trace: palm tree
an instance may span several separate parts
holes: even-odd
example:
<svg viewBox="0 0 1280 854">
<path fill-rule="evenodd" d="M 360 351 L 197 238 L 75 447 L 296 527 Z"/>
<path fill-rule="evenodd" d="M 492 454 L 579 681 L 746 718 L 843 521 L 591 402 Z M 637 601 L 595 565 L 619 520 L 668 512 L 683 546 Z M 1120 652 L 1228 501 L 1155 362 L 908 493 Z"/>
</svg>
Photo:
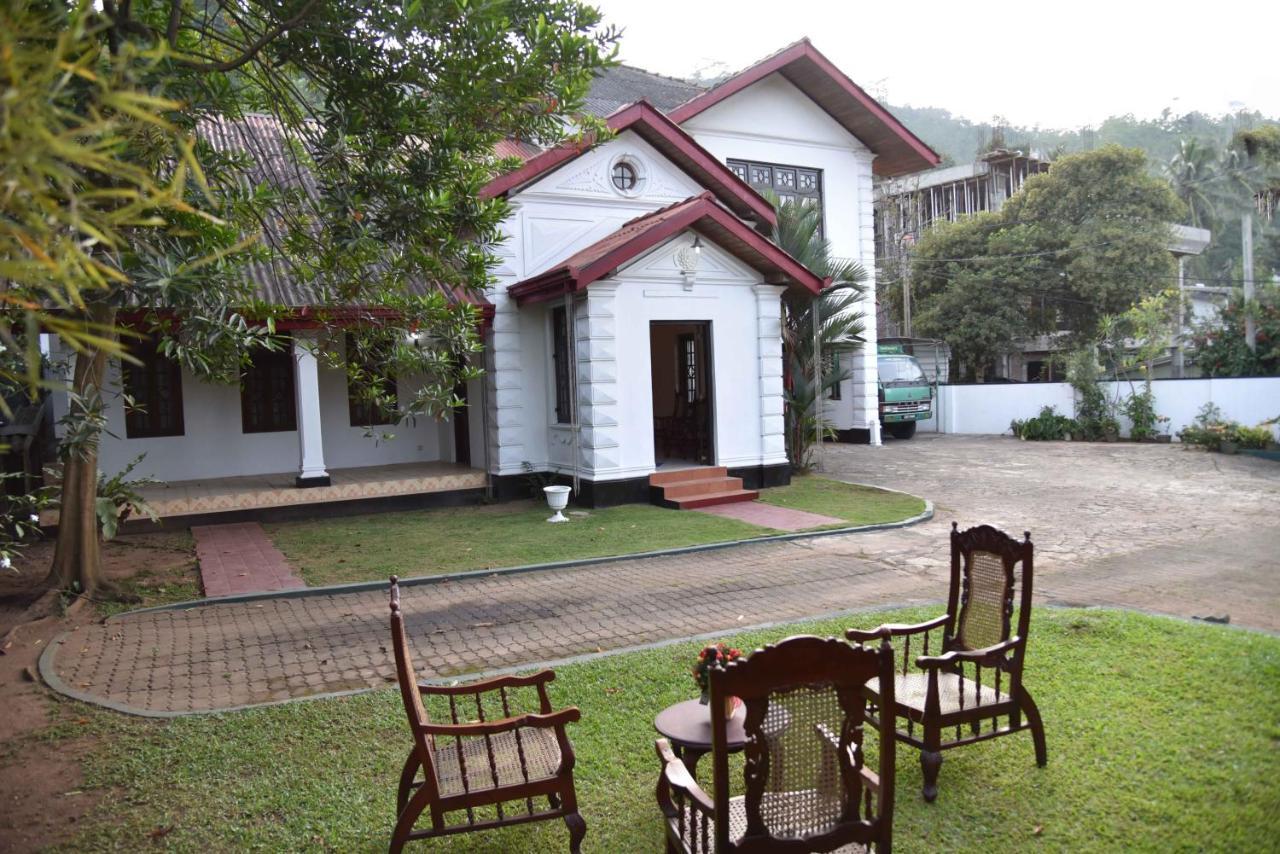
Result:
<svg viewBox="0 0 1280 854">
<path fill-rule="evenodd" d="M 817 403 L 838 383 L 850 377 L 848 371 L 838 366 L 832 356 L 856 350 L 864 344 L 863 314 L 857 306 L 865 294 L 866 270 L 859 263 L 834 257 L 821 231 L 822 211 L 818 205 L 794 199 L 780 203 L 776 196 L 769 199 L 778 209 L 777 226 L 774 239 L 777 245 L 813 272 L 831 282 L 818 297 L 788 293 L 784 298 L 784 348 L 786 372 L 785 394 L 788 452 L 794 466 L 804 471 L 809 465 L 815 443 L 831 431 Z M 821 377 L 816 379 L 815 362 L 818 351 L 822 358 Z"/>
<path fill-rule="evenodd" d="M 1165 173 L 1175 192 L 1188 206 L 1191 226 L 1211 229 L 1217 221 L 1226 175 L 1217 150 L 1195 138 L 1181 140 L 1178 153 L 1165 165 Z"/>
</svg>

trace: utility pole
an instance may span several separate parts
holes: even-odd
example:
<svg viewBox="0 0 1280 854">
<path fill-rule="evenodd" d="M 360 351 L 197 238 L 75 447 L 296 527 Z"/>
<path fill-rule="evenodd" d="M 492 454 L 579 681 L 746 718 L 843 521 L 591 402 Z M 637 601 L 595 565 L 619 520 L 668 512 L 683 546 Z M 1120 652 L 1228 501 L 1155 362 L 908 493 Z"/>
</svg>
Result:
<svg viewBox="0 0 1280 854">
<path fill-rule="evenodd" d="M 1245 338 L 1248 348 L 1252 351 L 1256 351 L 1256 323 L 1253 316 L 1251 304 L 1255 297 L 1254 285 L 1253 246 L 1252 223 L 1252 210 L 1246 210 L 1242 217 L 1243 286 L 1245 306 Z"/>
<path fill-rule="evenodd" d="M 1178 255 L 1178 302 L 1176 327 L 1173 331 L 1174 351 L 1173 355 L 1174 377 L 1181 379 L 1185 374 L 1185 363 L 1183 338 L 1185 323 L 1185 264 L 1186 256 Z"/>
<path fill-rule="evenodd" d="M 911 295 L 910 286 L 910 267 L 909 248 L 914 242 L 913 234 L 907 233 L 901 239 L 900 256 L 900 265 L 902 284 L 903 319 L 902 330 L 902 337 L 911 338 L 913 334 L 912 325 Z"/>
</svg>

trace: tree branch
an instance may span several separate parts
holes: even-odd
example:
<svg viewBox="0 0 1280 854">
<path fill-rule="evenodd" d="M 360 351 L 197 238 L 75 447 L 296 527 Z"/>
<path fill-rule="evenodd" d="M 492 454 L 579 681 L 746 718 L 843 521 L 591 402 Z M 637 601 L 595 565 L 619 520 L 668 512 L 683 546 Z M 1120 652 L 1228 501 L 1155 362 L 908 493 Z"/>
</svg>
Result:
<svg viewBox="0 0 1280 854">
<path fill-rule="evenodd" d="M 184 2 L 184 0 L 170 0 L 170 6 L 166 37 L 167 43 L 171 49 L 176 49 Z"/>
<path fill-rule="evenodd" d="M 256 40 L 237 58 L 220 62 L 202 63 L 184 62 L 187 67 L 199 72 L 226 72 L 234 70 L 253 60 L 261 50 L 284 33 L 301 23 L 309 14 L 319 0 L 308 0 L 297 14 L 273 27 Z"/>
</svg>

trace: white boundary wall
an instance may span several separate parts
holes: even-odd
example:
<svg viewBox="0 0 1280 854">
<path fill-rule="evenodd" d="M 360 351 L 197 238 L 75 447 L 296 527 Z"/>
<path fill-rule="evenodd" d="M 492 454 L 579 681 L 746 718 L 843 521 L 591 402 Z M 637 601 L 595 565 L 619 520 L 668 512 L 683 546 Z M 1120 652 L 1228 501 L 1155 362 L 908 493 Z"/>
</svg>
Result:
<svg viewBox="0 0 1280 854">
<path fill-rule="evenodd" d="M 1011 420 L 1035 417 L 1045 405 L 1052 406 L 1061 414 L 1075 415 L 1074 390 L 1066 383 L 1028 383 L 1018 384 L 945 385 L 939 387 L 934 419 L 918 423 L 919 431 L 965 434 L 1008 434 Z M 1223 418 L 1251 426 L 1280 415 L 1280 377 L 1215 379 L 1154 380 L 1152 384 L 1158 414 L 1171 420 L 1161 427 L 1172 435 L 1193 422 L 1201 407 L 1210 402 L 1218 405 Z M 1124 401 L 1132 391 L 1129 382 L 1103 384 L 1110 400 Z M 1127 432 L 1128 421 L 1120 416 L 1122 428 Z"/>
</svg>

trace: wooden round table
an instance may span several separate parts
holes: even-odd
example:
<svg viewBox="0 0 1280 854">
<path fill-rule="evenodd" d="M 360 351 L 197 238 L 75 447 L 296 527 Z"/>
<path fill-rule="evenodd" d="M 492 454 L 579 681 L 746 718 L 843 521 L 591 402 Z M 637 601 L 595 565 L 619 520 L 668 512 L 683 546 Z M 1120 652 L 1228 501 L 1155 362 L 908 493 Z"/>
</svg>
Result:
<svg viewBox="0 0 1280 854">
<path fill-rule="evenodd" d="M 712 750 L 711 706 L 702 704 L 697 700 L 688 700 L 668 707 L 658 714 L 654 723 L 656 730 L 670 742 L 677 757 L 681 759 L 690 773 L 696 777 L 696 768 L 699 758 Z M 726 734 L 726 746 L 729 753 L 739 752 L 744 749 L 746 742 L 744 726 L 746 706 L 740 703 L 727 723 Z M 790 715 L 781 706 L 772 706 L 766 716 L 764 729 L 766 734 L 780 733 L 790 722 Z"/>
</svg>

